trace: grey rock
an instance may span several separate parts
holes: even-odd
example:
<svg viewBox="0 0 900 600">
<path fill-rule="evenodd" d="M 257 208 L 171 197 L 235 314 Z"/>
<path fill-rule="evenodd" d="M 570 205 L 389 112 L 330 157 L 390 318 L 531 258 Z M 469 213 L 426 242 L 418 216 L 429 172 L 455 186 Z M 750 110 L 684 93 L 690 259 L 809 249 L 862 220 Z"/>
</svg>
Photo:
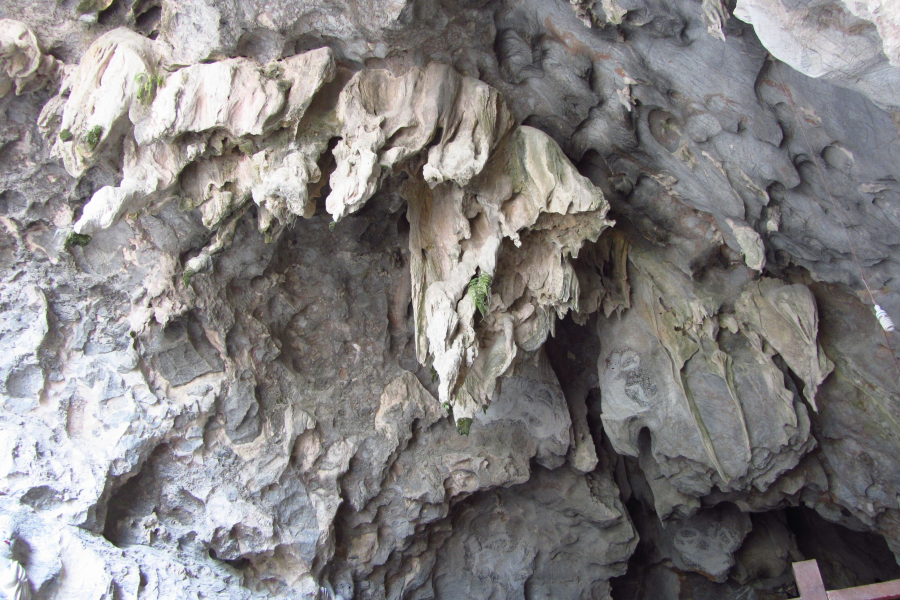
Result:
<svg viewBox="0 0 900 600">
<path fill-rule="evenodd" d="M 758 489 L 762 492 L 784 472 L 794 467 L 813 446 L 806 409 L 785 386 L 785 375 L 777 368 L 755 329 L 745 324 L 738 333 L 734 315 L 719 312 L 729 292 L 734 303 L 740 285 L 758 285 L 741 281 L 740 267 L 699 287 L 668 264 L 657 264 L 636 247 L 629 253 L 633 308 L 619 319 L 598 322 L 600 339 L 613 341 L 604 346 L 598 362 L 604 427 L 616 452 L 639 457 L 654 493 L 657 512 L 664 518 L 675 511 L 686 517 L 699 505 L 689 499 L 707 495 L 715 485 L 722 491 Z M 824 358 L 812 338 L 783 327 L 777 332 L 794 340 L 789 361 L 818 366 Z M 649 447 L 641 448 L 641 431 L 650 431 Z M 735 328 L 733 332 L 717 330 L 723 321 Z M 812 296 L 804 287 L 802 299 L 811 304 Z M 815 322 L 815 305 L 805 318 Z M 781 310 L 796 311 L 790 304 L 780 303 Z M 656 467 L 646 461 L 659 463 L 659 477 Z"/>
<path fill-rule="evenodd" d="M 724 504 L 711 510 L 703 509 L 691 520 L 669 522 L 663 527 L 655 515 L 640 508 L 631 511 L 634 524 L 641 538 L 635 557 L 642 556 L 640 561 L 632 559 L 626 575 L 613 581 L 613 598 L 625 597 L 637 600 L 666 599 L 739 600 L 744 599 L 789 598 L 797 594 L 790 562 L 802 560 L 807 554 L 802 554 L 792 530 L 795 515 L 779 511 L 749 515 L 737 511 L 733 505 Z M 753 528 L 743 541 L 739 550 L 732 555 L 727 549 L 734 546 L 732 535 L 742 537 L 752 524 Z M 727 579 L 722 574 L 732 564 Z"/>
<path fill-rule="evenodd" d="M 805 504 L 837 523 L 880 534 L 900 553 L 895 399 L 897 375 L 869 306 L 855 255 L 879 305 L 900 315 L 896 242 L 900 218 L 894 10 L 861 2 L 763 0 L 738 3 L 781 21 L 775 30 L 728 18 L 726 3 L 699 0 L 495 1 L 113 2 L 33 1 L 0 3 L 0 510 L 18 521 L 23 563 L 37 597 L 411 598 L 488 596 L 606 597 L 637 543 L 625 506 L 655 507 L 638 525 L 663 548 L 644 571 L 654 598 L 734 598 L 781 587 L 794 549 L 780 524 L 759 517 L 751 534 L 745 514 Z M 466 288 L 478 273 L 494 276 L 482 315 Z M 853 61 L 807 63 L 836 40 L 851 50 Z"/>
<path fill-rule="evenodd" d="M 567 406 L 554 374 L 543 358 L 537 366 L 526 363 L 520 372 L 504 381 L 499 398 L 474 419 L 467 435 L 460 435 L 455 427 L 433 414 L 420 424 L 430 428 L 419 431 L 403 452 L 392 458 L 389 469 L 385 469 L 378 494 L 360 497 L 351 491 L 349 500 L 360 505 L 360 510 L 340 518 L 336 526 L 349 553 L 336 570 L 347 573 L 347 578 L 365 578 L 365 587 L 358 591 L 365 598 L 399 597 L 408 590 L 423 584 L 430 576 L 423 558 L 415 560 L 419 567 L 412 568 L 406 561 L 422 553 L 433 557 L 436 548 L 422 545 L 418 532 L 427 526 L 446 518 L 453 503 L 477 491 L 524 483 L 530 479 L 532 461 L 556 467 L 563 463 L 569 447 L 569 420 Z M 397 587 L 390 583 L 402 572 L 408 583 Z M 429 395 L 427 401 L 437 413 L 441 407 Z M 623 511 L 607 516 L 617 521 L 625 518 Z M 382 404 L 389 398 L 383 395 Z"/>
<path fill-rule="evenodd" d="M 626 559 L 633 551 L 638 540 L 620 502 L 617 491 L 609 475 L 605 473 L 578 474 L 570 469 L 565 468 L 550 472 L 539 469 L 528 483 L 488 493 L 483 493 L 465 503 L 453 520 L 451 535 L 437 553 L 437 562 L 433 579 L 433 593 L 439 598 L 522 597 L 528 594 L 543 598 L 557 597 L 578 598 L 582 597 L 609 598 L 608 579 L 624 573 Z"/>
<path fill-rule="evenodd" d="M 239 379 L 229 385 L 228 390 L 222 401 L 222 409 L 224 413 L 226 433 L 233 443 L 247 442 L 256 438 L 261 430 L 261 420 L 259 414 L 259 405 L 256 397 L 255 384 L 251 374 L 247 373 L 245 378 Z"/>
<path fill-rule="evenodd" d="M 835 362 L 835 372 L 820 393 L 822 405 L 821 416 L 812 423 L 821 441 L 823 461 L 834 496 L 833 503 L 810 497 L 807 502 L 827 518 L 839 522 L 850 521 L 854 528 L 871 527 L 884 533 L 896 555 L 897 549 L 894 534 L 896 528 L 898 471 L 894 460 L 896 444 L 892 424 L 899 418 L 894 409 L 894 400 L 900 392 L 895 375 L 896 367 L 877 322 L 872 322 L 870 310 L 846 294 L 829 286 L 814 286 L 822 312 L 822 322 L 828 326 L 821 337 L 823 346 Z"/>
<path fill-rule="evenodd" d="M 30 286 L 18 291 L 19 293 L 5 299 L 6 309 L 3 314 L 3 333 L 2 338 L 3 364 L 0 368 L 0 378 L 3 382 L 3 390 L 6 394 L 12 410 L 21 413 L 27 412 L 36 407 L 36 402 L 45 384 L 44 372 L 41 366 L 39 353 L 49 331 L 47 316 L 48 305 L 42 290 L 36 286 Z"/>
<path fill-rule="evenodd" d="M 754 25 L 762 43 L 778 58 L 806 75 L 829 80 L 841 85 L 860 90 L 874 101 L 888 110 L 897 110 L 899 105 L 895 91 L 900 78 L 900 39 L 896 28 L 900 18 L 900 11 L 894 6 L 876 2 L 853 2 L 826 0 L 817 0 L 799 5 L 781 1 L 767 2 L 740 0 L 735 9 L 735 16 Z"/>
<path fill-rule="evenodd" d="M 667 534 L 671 536 L 671 544 L 674 549 L 674 563 L 679 569 L 696 571 L 706 575 L 718 582 L 724 581 L 735 562 L 734 554 L 740 547 L 751 527 L 750 517 L 729 505 L 722 505 L 714 509 L 704 510 L 687 520 L 674 524 Z"/>
<path fill-rule="evenodd" d="M 213 596 L 222 598 L 245 599 L 261 597 L 241 586 L 241 576 L 235 571 L 200 554 L 166 552 L 146 546 L 136 545 L 118 549 L 100 536 L 76 527 L 64 525 L 42 518 L 39 512 L 5 501 L 1 510 L 4 518 L 16 524 L 29 582 L 35 598 L 80 598 L 100 600 L 116 596 L 126 598 L 160 598 Z"/>
<path fill-rule="evenodd" d="M 732 578 L 743 585 L 761 579 L 775 579 L 784 575 L 791 576 L 791 563 L 800 561 L 804 558 L 797 545 L 797 541 L 785 522 L 785 518 L 776 512 L 751 515 L 753 529 L 748 535 L 735 557 L 736 564 L 732 573 Z"/>
<path fill-rule="evenodd" d="M 213 372 L 221 372 L 224 365 L 216 350 L 209 341 L 199 322 L 189 314 L 185 319 L 171 322 L 162 328 L 158 328 L 156 335 L 147 345 L 146 353 L 151 355 L 161 376 L 174 386 L 184 385 L 203 375 Z"/>
</svg>

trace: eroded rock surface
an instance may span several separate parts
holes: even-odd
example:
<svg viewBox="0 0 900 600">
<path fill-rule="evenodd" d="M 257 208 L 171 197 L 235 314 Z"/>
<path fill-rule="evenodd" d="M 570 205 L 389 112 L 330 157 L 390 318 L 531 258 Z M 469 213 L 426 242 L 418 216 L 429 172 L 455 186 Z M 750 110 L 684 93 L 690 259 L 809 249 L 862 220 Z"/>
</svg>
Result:
<svg viewBox="0 0 900 600">
<path fill-rule="evenodd" d="M 598 364 L 604 429 L 617 453 L 641 458 L 643 470 L 659 473 L 649 477 L 658 513 L 664 518 L 673 512 L 687 516 L 699 506 L 697 499 L 709 493 L 714 485 L 721 491 L 757 489 L 764 492 L 780 475 L 796 466 L 803 455 L 814 447 L 807 409 L 773 359 L 778 355 L 798 373 L 811 372 L 804 389 L 809 401 L 832 366 L 816 344 L 817 314 L 812 293 L 802 285 L 788 286 L 774 280 L 747 281 L 740 269 L 710 277 L 699 287 L 670 263 L 658 263 L 636 247 L 629 253 L 633 307 L 622 318 L 599 321 L 599 339 L 606 340 Z M 720 312 L 726 303 L 736 312 Z M 640 439 L 646 430 L 650 440 Z"/>
<path fill-rule="evenodd" d="M 583 477 L 566 468 L 550 472 L 539 470 L 527 484 L 481 495 L 463 505 L 452 521 L 452 533 L 438 554 L 434 578 L 434 594 L 441 598 L 502 597 L 520 597 L 526 593 L 541 597 L 609 597 L 608 579 L 624 573 L 624 559 L 632 553 L 637 540 L 630 522 L 623 518 L 624 509 L 618 497 L 618 491 L 608 474 Z"/>
<path fill-rule="evenodd" d="M 883 2 L 740 0 L 735 8 L 719 0 L 404 2 L 55 2 L 0 3 L 0 515 L 16 525 L 16 555 L 37 598 L 621 598 L 635 572 L 647 583 L 634 598 L 792 597 L 789 563 L 811 554 L 795 511 L 811 509 L 834 523 L 880 536 L 900 555 L 897 334 L 882 334 L 871 310 L 873 301 L 899 316 L 900 151 L 896 9 Z M 893 574 L 880 558 L 850 584 Z"/>
<path fill-rule="evenodd" d="M 894 4 L 877 0 L 862 1 L 844 0 L 821 0 L 800 4 L 779 1 L 763 2 L 752 0 L 740 0 L 735 9 L 735 16 L 753 25 L 763 44 L 780 60 L 811 77 L 823 78 L 860 91 L 888 110 L 896 111 L 900 108 L 896 96 L 896 87 L 900 81 L 900 9 Z"/>
</svg>

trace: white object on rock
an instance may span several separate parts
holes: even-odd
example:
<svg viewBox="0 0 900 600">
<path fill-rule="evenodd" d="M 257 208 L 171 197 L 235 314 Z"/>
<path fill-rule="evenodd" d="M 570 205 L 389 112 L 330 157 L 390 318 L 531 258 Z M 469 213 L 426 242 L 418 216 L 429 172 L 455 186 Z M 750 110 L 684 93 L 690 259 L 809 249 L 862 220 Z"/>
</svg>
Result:
<svg viewBox="0 0 900 600">
<path fill-rule="evenodd" d="M 31 591 L 26 572 L 23 566 L 12 557 L 12 543 L 15 537 L 11 534 L 7 533 L 0 542 L 0 597 L 9 600 L 31 600 Z"/>
<path fill-rule="evenodd" d="M 884 309 L 878 305 L 874 305 L 876 316 L 880 324 L 885 331 L 890 332 L 895 331 L 895 327 L 894 323 L 890 317 Z"/>
<path fill-rule="evenodd" d="M 766 262 L 764 242 L 758 233 L 751 227 L 743 223 L 726 218 L 726 222 L 731 228 L 734 236 L 741 250 L 746 265 L 750 268 L 761 273 L 765 268 Z"/>
</svg>

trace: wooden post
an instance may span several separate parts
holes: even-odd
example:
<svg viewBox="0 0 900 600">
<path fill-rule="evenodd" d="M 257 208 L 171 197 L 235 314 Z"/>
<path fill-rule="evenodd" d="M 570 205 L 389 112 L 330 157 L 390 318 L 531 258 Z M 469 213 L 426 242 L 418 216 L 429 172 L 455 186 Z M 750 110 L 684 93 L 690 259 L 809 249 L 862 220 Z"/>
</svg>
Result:
<svg viewBox="0 0 900 600">
<path fill-rule="evenodd" d="M 800 594 L 800 600 L 829 600 L 816 560 L 810 560 L 792 564 L 795 577 Z"/>
<path fill-rule="evenodd" d="M 793 564 L 793 570 L 801 597 L 792 600 L 895 600 L 900 599 L 900 580 L 891 581 L 842 590 L 827 592 L 824 585 L 816 560 L 810 560 Z"/>
<path fill-rule="evenodd" d="M 829 600 L 890 600 L 900 598 L 900 580 L 893 581 L 875 584 L 854 588 L 830 592 L 828 594 Z"/>
</svg>

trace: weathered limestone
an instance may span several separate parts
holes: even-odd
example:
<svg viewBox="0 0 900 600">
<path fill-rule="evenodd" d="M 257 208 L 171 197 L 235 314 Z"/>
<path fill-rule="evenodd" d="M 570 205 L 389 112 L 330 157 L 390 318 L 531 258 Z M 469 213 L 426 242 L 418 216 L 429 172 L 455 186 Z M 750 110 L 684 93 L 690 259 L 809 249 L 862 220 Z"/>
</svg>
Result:
<svg viewBox="0 0 900 600">
<path fill-rule="evenodd" d="M 326 49 L 260 66 L 242 58 L 169 70 L 165 49 L 134 33 L 119 29 L 100 38 L 87 52 L 62 109 L 58 125 L 74 138 L 54 142 L 71 174 L 78 175 L 97 162 L 104 146 L 124 148 L 123 180 L 118 187 L 105 187 L 94 194 L 74 228 L 78 234 L 90 234 L 109 227 L 124 215 L 176 194 L 185 195 L 184 208 L 200 208 L 204 224 L 217 232 L 213 243 L 185 266 L 185 280 L 212 267 L 211 257 L 227 244 L 240 210 L 251 199 L 257 204 L 260 228 L 266 232 L 275 221 L 283 226 L 297 216 L 311 217 L 315 208 L 307 188 L 322 176 L 317 164 L 330 138 L 338 137 L 326 208 L 336 220 L 360 209 L 387 175 L 427 149 L 427 160 L 408 195 L 429 198 L 444 212 L 459 203 L 455 216 L 429 207 L 423 219 L 419 198 L 410 198 L 413 299 L 419 362 L 432 362 L 439 376 L 441 401 L 454 403 L 456 419 L 471 419 L 476 408 L 491 401 L 496 380 L 515 363 L 517 343 L 528 353 L 538 349 L 551 330 L 553 316 L 579 310 L 579 286 L 571 264 L 585 240 L 595 241 L 608 222 L 603 194 L 577 172 L 550 137 L 526 126 L 510 133 L 511 118 L 497 91 L 438 63 L 395 77 L 386 71 L 362 70 L 344 85 L 332 113 L 312 115 L 300 126 L 315 93 L 335 76 L 334 58 Z M 474 304 L 464 296 L 469 281 L 479 273 L 493 277 L 504 290 L 480 338 L 474 332 Z M 527 261 L 506 259 L 501 253 L 505 238 L 521 249 L 524 237 L 527 243 L 519 252 Z M 433 251 L 427 246 L 437 239 L 447 247 Z M 582 223 L 571 216 L 585 212 L 592 218 Z M 510 288 L 517 277 L 525 279 L 523 289 Z M 491 349 L 477 361 L 482 344 Z M 48 128 L 57 117 L 44 114 Z M 504 314 L 517 301 L 516 315 Z"/>
<path fill-rule="evenodd" d="M 431 354 L 440 382 L 441 401 L 451 401 L 456 387 L 463 385 L 453 407 L 455 418 L 472 418 L 474 411 L 492 400 L 496 379 L 514 364 L 520 350 L 530 354 L 539 348 L 552 329 L 553 318 L 581 310 L 579 283 L 572 264 L 584 240 L 594 241 L 611 222 L 604 217 L 608 208 L 601 193 L 574 170 L 554 142 L 538 131 L 524 126 L 513 131 L 480 175 L 465 189 L 441 184 L 429 190 L 423 184 L 408 184 L 405 193 L 409 203 L 409 220 L 414 232 L 410 238 L 413 307 L 416 320 L 418 358 L 423 364 Z M 479 274 L 491 275 L 493 283 L 487 314 L 477 334 L 475 330 L 476 307 L 466 288 L 470 281 Z"/>
<path fill-rule="evenodd" d="M 570 421 L 567 407 L 556 378 L 544 358 L 536 366 L 526 363 L 504 382 L 499 398 L 485 412 L 477 411 L 466 436 L 462 436 L 445 422 L 437 422 L 442 413 L 439 403 L 431 395 L 422 401 L 412 393 L 401 404 L 386 390 L 379 407 L 378 415 L 405 413 L 407 423 L 423 412 L 417 405 L 423 401 L 429 408 L 419 422 L 420 430 L 415 440 L 406 445 L 411 432 L 405 432 L 398 450 L 384 467 L 376 467 L 375 474 L 384 480 L 367 481 L 359 490 L 374 490 L 363 495 L 352 491 L 348 500 L 358 507 L 358 512 L 340 519 L 338 526 L 350 550 L 347 562 L 354 562 L 366 573 L 373 573 L 369 580 L 385 587 L 383 592 L 366 592 L 377 598 L 382 593 L 395 598 L 399 589 L 391 590 L 389 582 L 394 572 L 414 571 L 404 575 L 410 588 L 413 581 L 426 587 L 429 573 L 397 559 L 408 553 L 415 555 L 422 549 L 414 541 L 414 531 L 448 516 L 450 504 L 476 491 L 526 483 L 531 475 L 530 460 L 551 469 L 561 467 L 568 449 Z M 624 512 L 614 504 L 600 521 L 605 525 L 618 524 L 624 542 L 632 540 L 633 534 Z M 623 555 L 611 550 L 608 556 L 597 556 L 596 560 L 611 569 L 602 571 L 605 580 L 613 576 Z M 569 478 L 571 485 L 587 487 L 587 481 L 573 474 Z M 548 572 L 543 576 L 549 584 L 556 576 Z"/>
<path fill-rule="evenodd" d="M 294 132 L 319 87 L 334 77 L 335 67 L 331 53 L 326 48 L 264 66 L 242 58 L 188 67 L 171 72 L 165 48 L 132 32 L 120 28 L 96 40 L 62 91 L 65 103 L 51 103 L 42 118 L 45 126 L 57 137 L 54 146 L 71 174 L 80 175 L 107 155 L 122 161 L 123 180 L 117 187 L 107 186 L 95 193 L 74 229 L 81 234 L 92 234 L 109 227 L 128 212 L 135 212 L 180 192 L 178 182 L 181 172 L 193 162 L 193 188 L 188 183 L 185 208 L 201 207 L 207 227 L 217 228 L 224 219 L 242 207 L 251 197 L 261 207 L 260 226 L 267 230 L 273 218 L 285 223 L 296 215 L 311 215 L 306 185 L 320 177 L 315 161 L 327 142 L 327 135 L 319 142 L 278 138 L 278 148 L 257 152 L 250 138 L 269 134 L 279 128 Z M 306 153 L 300 151 L 310 144 L 312 149 Z"/>
<path fill-rule="evenodd" d="M 100 536 L 77 527 L 62 525 L 27 507 L 4 501 L 3 511 L 15 525 L 19 538 L 29 546 L 20 548 L 28 554 L 27 584 L 34 593 L 13 597 L 22 600 L 33 598 L 82 598 L 86 600 L 102 600 L 114 594 L 128 599 L 179 597 L 224 597 L 244 600 L 261 597 L 242 586 L 241 575 L 226 565 L 198 562 L 186 553 L 172 553 L 138 545 L 116 549 Z M 315 582 L 307 580 L 304 584 L 310 597 L 316 590 Z"/>
<path fill-rule="evenodd" d="M 426 2 L 329 0 L 0 2 L 0 401 L 0 516 L 16 520 L 19 558 L 36 597 L 390 598 L 547 596 L 621 598 L 616 580 L 638 544 L 626 505 L 646 542 L 634 563 L 648 560 L 644 599 L 744 597 L 761 581 L 783 591 L 797 551 L 786 524 L 764 523 L 763 513 L 805 504 L 834 521 L 879 534 L 900 549 L 893 359 L 867 305 L 843 222 L 878 302 L 897 318 L 899 149 L 891 79 L 895 17 L 885 2 L 741 2 L 783 26 L 759 31 L 773 53 L 821 59 L 819 81 L 772 61 L 752 30 L 716 0 Z M 488 295 L 469 293 L 474 279 Z"/>
<path fill-rule="evenodd" d="M 735 315 L 722 312 L 723 303 L 733 303 L 739 290 L 711 283 L 695 287 L 668 264 L 658 264 L 643 248 L 630 251 L 633 309 L 616 321 L 600 321 L 600 340 L 607 340 L 598 363 L 605 429 L 616 452 L 640 458 L 654 493 L 657 512 L 664 518 L 673 512 L 686 516 L 698 508 L 691 499 L 708 494 L 714 485 L 723 491 L 756 489 L 763 492 L 782 474 L 797 465 L 801 457 L 814 447 L 806 408 L 788 387 L 786 376 L 772 360 L 776 351 L 806 383 L 805 392 L 812 405 L 816 389 L 831 367 L 816 341 L 817 319 L 813 297 L 804 286 L 788 286 L 766 279 L 745 284 L 749 289 L 737 300 Z M 649 448 L 642 446 L 641 431 L 649 432 Z M 651 475 L 657 468 L 651 462 L 657 462 L 661 477 Z"/>
<path fill-rule="evenodd" d="M 818 0 L 797 4 L 781 1 L 739 0 L 734 13 L 736 17 L 754 26 L 760 40 L 775 57 L 801 72 L 812 77 L 829 79 L 839 85 L 858 90 L 887 110 L 897 111 L 900 107 L 896 92 L 900 79 L 900 9 L 895 4 L 881 0 Z"/>
<path fill-rule="evenodd" d="M 724 582 L 735 561 L 734 555 L 740 547 L 751 528 L 750 517 L 731 506 L 726 505 L 701 512 L 689 519 L 674 524 L 672 528 L 665 531 L 666 542 L 670 543 L 674 551 L 673 556 L 675 566 L 682 570 L 700 572 L 719 582 Z"/>
<path fill-rule="evenodd" d="M 58 66 L 56 60 L 51 56 L 44 54 L 33 31 L 23 23 L 9 19 L 0 19 L 0 99 L 15 88 L 16 95 L 33 91 L 39 88 L 56 75 Z"/>
<path fill-rule="evenodd" d="M 359 209 L 374 193 L 385 172 L 428 146 L 428 160 L 422 168 L 422 176 L 431 186 L 449 180 L 463 187 L 483 169 L 496 146 L 512 125 L 511 117 L 499 93 L 483 83 L 468 77 L 462 77 L 448 66 L 433 63 L 425 70 L 414 68 L 398 78 L 385 71 L 360 71 L 343 89 L 335 115 L 341 123 L 341 139 L 334 151 L 337 166 L 331 177 L 331 193 L 326 202 L 327 209 L 336 220 Z"/>
<path fill-rule="evenodd" d="M 751 332 L 748 337 L 753 345 L 760 343 L 752 338 L 754 331 L 761 335 L 804 382 L 804 396 L 816 410 L 815 395 L 818 387 L 832 370 L 833 366 L 818 343 L 818 315 L 814 297 L 805 286 L 798 284 L 789 286 L 775 280 L 764 278 L 742 293 L 735 306 L 736 316 L 743 326 L 742 330 Z"/>
<path fill-rule="evenodd" d="M 614 484 L 608 474 L 577 475 L 568 468 L 555 471 L 538 471 L 528 483 L 486 494 L 464 505 L 455 521 L 449 538 L 437 556 L 433 587 L 437 597 L 513 597 L 528 592 L 544 596 L 610 598 L 608 580 L 625 572 L 625 558 L 633 552 L 638 541 L 630 522 L 623 518 L 623 509 Z M 535 552 L 537 539 L 547 551 Z"/>
</svg>

